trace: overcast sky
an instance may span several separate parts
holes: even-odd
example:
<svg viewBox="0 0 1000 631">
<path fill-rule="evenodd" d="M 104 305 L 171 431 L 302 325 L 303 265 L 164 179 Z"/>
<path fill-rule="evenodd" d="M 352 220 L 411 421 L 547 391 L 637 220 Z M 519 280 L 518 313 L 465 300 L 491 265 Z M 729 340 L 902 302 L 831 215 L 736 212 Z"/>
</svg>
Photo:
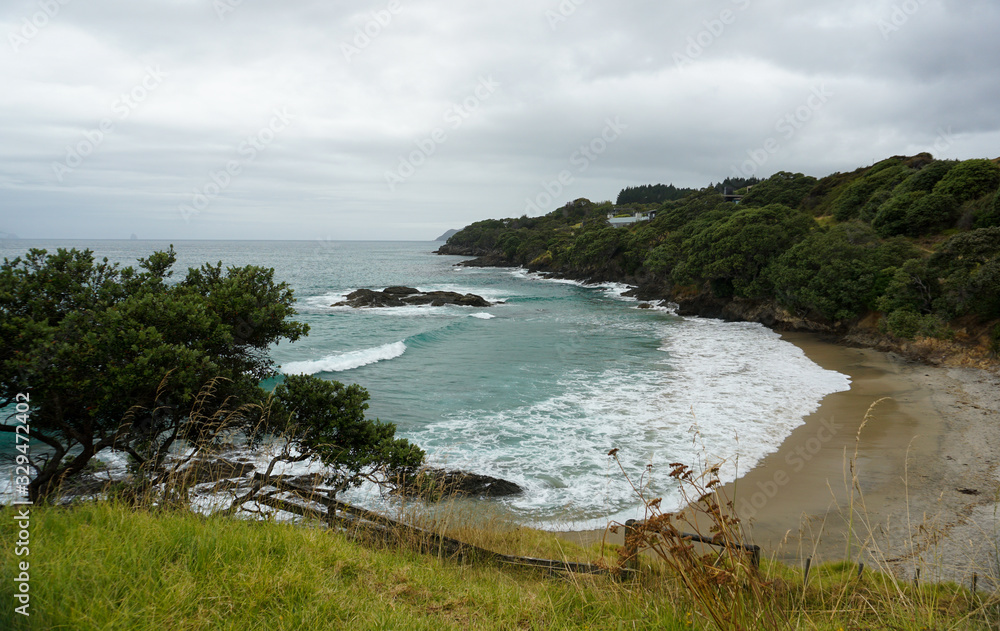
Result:
<svg viewBox="0 0 1000 631">
<path fill-rule="evenodd" d="M 33 238 L 310 239 L 427 239 L 478 219 L 545 213 L 575 198 L 613 199 L 624 186 L 663 182 L 698 188 L 737 172 L 765 177 L 783 169 L 821 176 L 891 156 L 929 151 L 941 158 L 1000 156 L 1000 4 L 994 0 L 910 0 L 815 2 L 784 0 L 670 0 L 612 3 L 605 0 L 391 0 L 340 2 L 248 0 L 3 0 L 0 11 L 0 232 Z"/>
</svg>

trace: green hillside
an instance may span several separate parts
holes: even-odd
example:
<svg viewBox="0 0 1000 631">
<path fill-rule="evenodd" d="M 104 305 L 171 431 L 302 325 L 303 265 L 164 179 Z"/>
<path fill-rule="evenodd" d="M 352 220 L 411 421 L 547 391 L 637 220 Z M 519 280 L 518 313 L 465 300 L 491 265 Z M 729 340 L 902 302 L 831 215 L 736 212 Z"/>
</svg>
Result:
<svg viewBox="0 0 1000 631">
<path fill-rule="evenodd" d="M 519 266 L 581 280 L 628 282 L 639 286 L 639 298 L 677 301 L 683 313 L 761 321 L 771 326 L 877 337 L 881 344 L 930 339 L 964 348 L 974 358 L 997 354 L 1000 335 L 1000 166 L 989 160 L 944 161 L 922 154 L 910 157 L 896 156 L 850 173 L 836 173 L 819 179 L 799 173 L 781 172 L 750 187 L 741 201 L 728 201 L 713 186 L 664 203 L 616 205 L 579 199 L 546 215 L 474 222 L 450 238 L 440 253 L 481 257 L 476 264 Z M 606 216 L 655 212 L 655 219 L 612 228 Z"/>
</svg>

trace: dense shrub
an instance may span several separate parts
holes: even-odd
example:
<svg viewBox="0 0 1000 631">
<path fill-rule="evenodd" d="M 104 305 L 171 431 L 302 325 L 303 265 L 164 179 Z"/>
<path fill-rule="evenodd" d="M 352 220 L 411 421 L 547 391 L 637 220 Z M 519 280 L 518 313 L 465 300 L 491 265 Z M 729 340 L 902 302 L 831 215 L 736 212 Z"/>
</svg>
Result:
<svg viewBox="0 0 1000 631">
<path fill-rule="evenodd" d="M 898 194 L 917 191 L 931 192 L 935 186 L 958 162 L 952 161 L 938 160 L 929 164 L 910 176 L 900 184 L 896 188 L 894 192 Z"/>
<path fill-rule="evenodd" d="M 906 219 L 908 224 L 907 234 L 911 236 L 920 236 L 934 233 L 952 226 L 958 217 L 960 206 L 957 200 L 948 194 L 935 191 L 916 199 L 908 211 Z"/>
<path fill-rule="evenodd" d="M 791 208 L 798 208 L 805 198 L 817 183 L 817 179 L 800 173 L 778 172 L 769 178 L 754 185 L 742 201 L 742 205 L 755 206 L 765 206 L 771 204 L 782 204 Z"/>
<path fill-rule="evenodd" d="M 922 190 L 894 196 L 881 205 L 871 222 L 874 230 L 882 237 L 888 237 L 908 234 L 910 217 L 912 207 L 923 198 L 927 196 Z"/>
<path fill-rule="evenodd" d="M 976 228 L 984 228 L 996 226 L 1000 226 L 1000 189 L 998 189 L 992 199 L 990 204 L 977 213 L 974 219 Z"/>
<path fill-rule="evenodd" d="M 834 204 L 833 211 L 834 217 L 839 221 L 845 221 L 860 217 L 862 210 L 870 199 L 876 195 L 882 195 L 881 191 L 890 192 L 912 174 L 912 169 L 900 163 L 898 159 L 891 159 L 879 163 L 874 166 L 866 173 L 853 182 L 843 191 Z"/>
<path fill-rule="evenodd" d="M 922 314 L 906 309 L 900 309 L 889 314 L 883 321 L 885 331 L 899 338 L 912 339 L 918 336 L 931 337 L 946 337 L 949 333 L 946 324 L 937 316 L 933 314 Z"/>
<path fill-rule="evenodd" d="M 957 235 L 944 242 L 928 261 L 929 274 L 940 281 L 941 297 L 936 305 L 939 310 L 950 316 L 958 316 L 970 314 L 989 319 L 1000 317 L 1000 227 L 990 227 Z"/>
<path fill-rule="evenodd" d="M 874 308 L 876 300 L 885 290 L 893 276 L 893 270 L 909 258 L 916 257 L 916 252 L 905 240 L 897 239 L 882 243 L 870 227 L 858 222 L 837 225 L 830 229 L 814 232 L 776 259 L 767 271 L 775 296 L 783 306 L 801 314 L 833 321 L 848 320 Z"/>
<path fill-rule="evenodd" d="M 960 203 L 979 198 L 996 190 L 1000 185 L 1000 168 L 988 160 L 983 159 L 965 160 L 956 165 L 939 181 L 934 190 L 953 197 Z"/>
<path fill-rule="evenodd" d="M 684 284 L 699 280 L 714 281 L 716 287 L 727 287 L 726 282 L 731 282 L 735 296 L 754 297 L 767 293 L 769 282 L 759 277 L 763 269 L 775 258 L 803 238 L 816 224 L 810 216 L 782 205 L 773 204 L 760 208 L 741 208 L 725 218 L 707 225 L 682 243 L 685 259 L 673 272 L 673 281 Z"/>
<path fill-rule="evenodd" d="M 936 278 L 932 272 L 928 270 L 928 265 L 926 259 L 910 259 L 895 269 L 886 289 L 876 302 L 876 309 L 887 314 L 897 310 L 910 310 L 922 313 L 930 313 L 936 300 L 940 295 L 940 288 Z"/>
</svg>

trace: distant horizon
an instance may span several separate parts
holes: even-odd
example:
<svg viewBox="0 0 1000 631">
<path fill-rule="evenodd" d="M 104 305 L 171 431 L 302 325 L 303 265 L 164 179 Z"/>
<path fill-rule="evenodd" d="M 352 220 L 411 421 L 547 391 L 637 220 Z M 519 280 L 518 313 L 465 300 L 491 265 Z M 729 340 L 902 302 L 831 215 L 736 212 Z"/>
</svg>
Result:
<svg viewBox="0 0 1000 631">
<path fill-rule="evenodd" d="M 161 242 L 165 241 L 178 242 L 296 242 L 303 243 L 322 242 L 326 243 L 371 242 L 390 243 L 394 242 L 405 243 L 433 243 L 444 242 L 443 240 L 429 239 L 300 239 L 231 239 L 209 238 L 200 239 L 196 238 L 138 238 L 134 239 L 128 238 L 102 237 L 25 237 L 14 236 L 10 237 L 0 237 L 0 242 L 7 241 L 88 241 Z"/>
</svg>

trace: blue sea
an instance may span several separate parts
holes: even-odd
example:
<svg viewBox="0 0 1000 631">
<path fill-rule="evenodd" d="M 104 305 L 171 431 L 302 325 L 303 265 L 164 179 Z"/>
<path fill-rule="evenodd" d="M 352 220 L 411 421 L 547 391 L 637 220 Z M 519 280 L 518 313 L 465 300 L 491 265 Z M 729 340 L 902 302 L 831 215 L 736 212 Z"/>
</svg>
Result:
<svg viewBox="0 0 1000 631">
<path fill-rule="evenodd" d="M 622 296 L 627 287 L 546 280 L 519 269 L 457 267 L 460 257 L 434 255 L 438 242 L 278 242 L 174 241 L 179 272 L 206 262 L 274 267 L 277 278 L 294 287 L 299 319 L 312 327 L 309 336 L 298 342 L 276 344 L 271 354 L 285 374 L 302 373 L 364 386 L 371 395 L 369 416 L 397 424 L 397 434 L 424 447 L 430 463 L 505 478 L 524 486 L 525 494 L 496 502 L 520 523 L 543 528 L 572 530 L 605 526 L 610 521 L 642 516 L 642 503 L 608 452 L 616 448 L 626 473 L 669 507 L 680 505 L 680 496 L 668 475 L 668 463 L 721 464 L 724 477 L 732 480 L 777 447 L 828 394 L 850 388 L 847 376 L 818 367 L 796 347 L 761 325 L 676 316 L 669 308 L 639 309 L 637 301 Z M 499 304 L 488 308 L 430 306 L 370 309 L 331 306 L 357 288 L 381 289 L 393 285 L 476 294 Z M 0 257 L 12 258 L 32 248 L 90 248 L 98 256 L 127 265 L 171 243 L 150 241 L 48 241 L 11 240 L 0 243 Z M 363 503 L 375 503 L 371 494 L 352 498 Z"/>
</svg>

